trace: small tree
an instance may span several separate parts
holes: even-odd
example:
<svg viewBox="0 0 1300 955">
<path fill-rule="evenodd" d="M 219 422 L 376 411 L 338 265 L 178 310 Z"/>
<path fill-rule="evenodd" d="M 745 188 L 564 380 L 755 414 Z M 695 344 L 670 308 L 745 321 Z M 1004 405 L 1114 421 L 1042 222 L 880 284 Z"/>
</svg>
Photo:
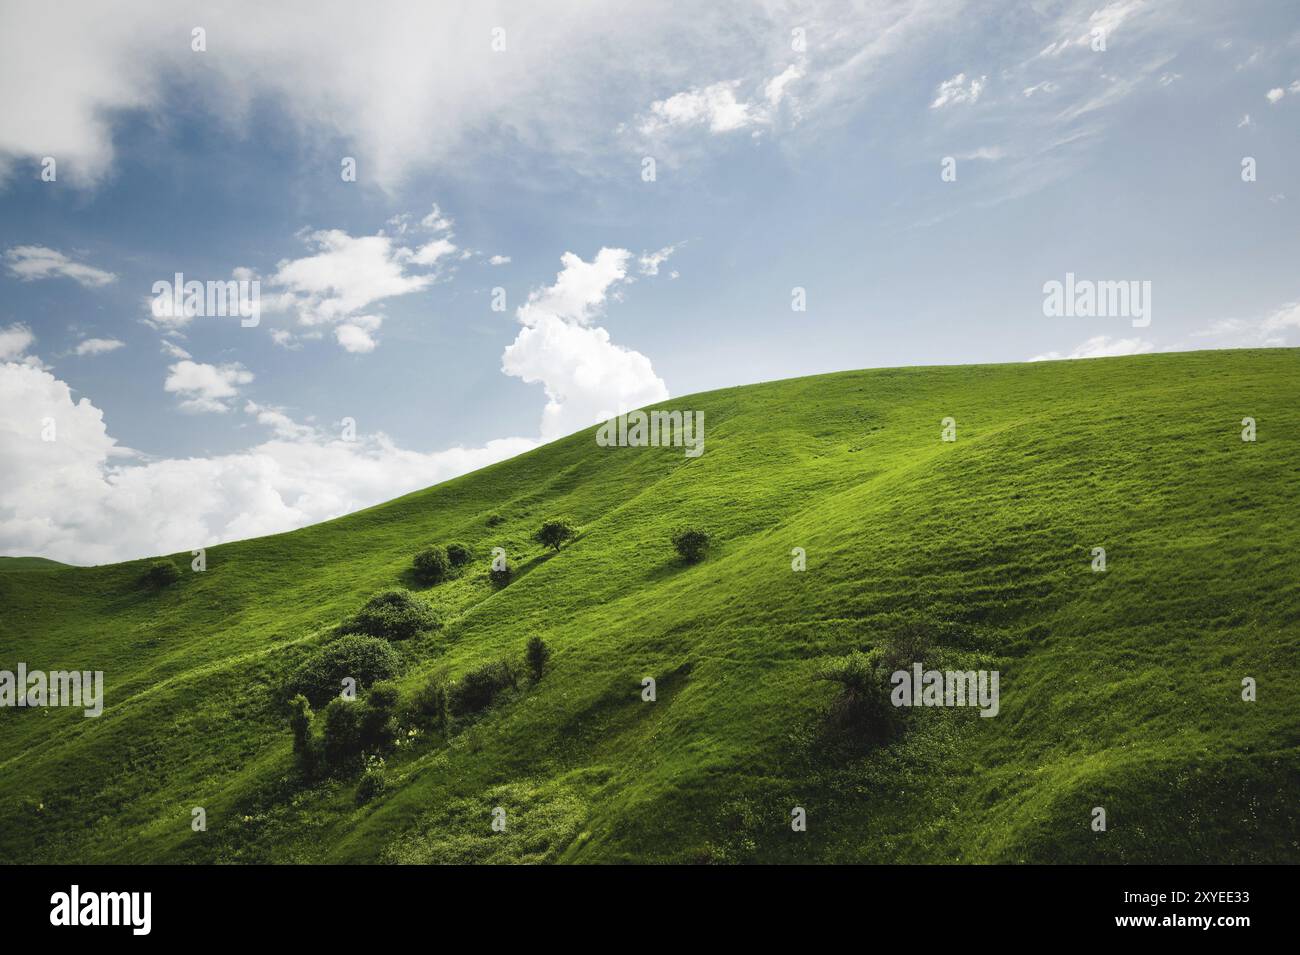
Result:
<svg viewBox="0 0 1300 955">
<path fill-rule="evenodd" d="M 550 649 L 539 636 L 533 636 L 528 641 L 526 647 L 526 659 L 534 682 L 538 682 L 542 677 L 547 662 L 550 656 Z"/>
<path fill-rule="evenodd" d="M 415 719 L 428 724 L 440 731 L 445 727 L 447 714 L 447 682 L 443 673 L 436 673 L 416 691 L 410 705 L 411 712 Z"/>
<path fill-rule="evenodd" d="M 169 586 L 179 580 L 180 572 L 173 562 L 167 560 L 159 560 L 152 563 L 142 576 L 143 583 L 147 586 L 157 589 Z"/>
<path fill-rule="evenodd" d="M 396 716 L 399 700 L 399 692 L 392 683 L 381 682 L 373 685 L 369 691 L 363 704 L 359 722 L 359 735 L 361 744 L 368 749 L 386 747 L 396 736 Z"/>
<path fill-rule="evenodd" d="M 577 537 L 578 529 L 570 518 L 561 516 L 551 518 L 545 521 L 533 536 L 533 541 L 558 551 L 567 542 Z"/>
<path fill-rule="evenodd" d="M 363 704 L 336 696 L 323 710 L 323 750 L 326 763 L 333 769 L 343 769 L 352 767 L 359 758 L 362 746 L 361 735 L 361 721 L 363 714 Z"/>
<path fill-rule="evenodd" d="M 446 546 L 446 554 L 450 563 L 453 568 L 460 568 L 471 562 L 473 558 L 473 552 L 469 546 L 461 542 L 452 542 Z"/>
<path fill-rule="evenodd" d="M 294 752 L 300 756 L 306 753 L 310 747 L 311 741 L 311 726 L 312 712 L 309 701 L 303 694 L 299 693 L 290 702 L 291 713 L 290 722 L 294 740 Z"/>
<path fill-rule="evenodd" d="M 854 651 L 845 656 L 836 658 L 823 665 L 816 675 L 816 679 L 838 684 L 842 690 L 832 706 L 831 715 L 833 723 L 854 733 L 876 740 L 883 740 L 893 735 L 902 716 L 890 701 L 890 687 L 891 663 L 887 662 L 888 652 L 883 648 L 878 647 L 869 652 Z"/>
<path fill-rule="evenodd" d="M 387 787 L 387 782 L 384 770 L 385 762 L 382 757 L 371 755 L 366 758 L 364 771 L 358 785 L 355 795 L 356 805 L 363 805 L 383 793 Z"/>
<path fill-rule="evenodd" d="M 710 536 L 705 532 L 696 528 L 688 527 L 681 527 L 674 531 L 671 538 L 672 543 L 679 556 L 687 563 L 697 563 L 704 558 L 710 543 Z"/>
<path fill-rule="evenodd" d="M 417 578 L 425 583 L 434 584 L 441 582 L 450 576 L 452 564 L 447 554 L 443 549 L 436 547 L 428 547 L 416 554 L 413 560 L 413 565 Z"/>
</svg>

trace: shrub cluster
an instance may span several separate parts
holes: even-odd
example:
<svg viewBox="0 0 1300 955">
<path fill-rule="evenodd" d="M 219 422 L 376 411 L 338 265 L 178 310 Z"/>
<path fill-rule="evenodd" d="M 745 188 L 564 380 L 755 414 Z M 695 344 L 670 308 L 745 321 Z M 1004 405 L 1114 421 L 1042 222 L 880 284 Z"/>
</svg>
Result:
<svg viewBox="0 0 1300 955">
<path fill-rule="evenodd" d="M 437 547 L 428 547 L 416 554 L 413 560 L 413 565 L 416 577 L 424 583 L 433 584 L 439 583 L 451 576 L 452 565 L 445 551 Z"/>
<path fill-rule="evenodd" d="M 147 570 L 142 574 L 141 581 L 145 586 L 157 589 L 169 586 L 179 580 L 180 572 L 173 562 L 166 560 L 159 560 L 151 563 Z"/>
<path fill-rule="evenodd" d="M 689 527 L 682 527 L 675 530 L 671 537 L 672 544 L 680 557 L 687 563 L 696 563 L 702 560 L 705 556 L 710 543 L 710 538 L 709 534 L 697 528 Z"/>
<path fill-rule="evenodd" d="M 396 718 L 399 695 L 396 687 L 388 683 L 376 683 L 365 697 L 354 700 L 336 696 L 323 708 L 321 716 L 321 735 L 318 741 L 311 736 L 312 714 L 306 699 L 300 695 L 292 700 L 290 721 L 294 736 L 294 750 L 307 773 L 311 776 L 319 766 L 334 772 L 355 770 L 366 753 L 376 753 L 387 748 L 396 736 Z"/>
<path fill-rule="evenodd" d="M 428 602 L 404 589 L 392 588 L 380 592 L 371 597 L 344 627 L 345 632 L 357 632 L 390 640 L 400 640 L 408 638 L 423 630 L 434 629 L 442 625 L 440 615 Z"/>
<path fill-rule="evenodd" d="M 290 694 L 302 694 L 311 704 L 318 705 L 341 692 L 343 679 L 351 677 L 361 687 L 395 676 L 400 668 L 400 659 L 395 650 L 385 640 L 363 636 L 344 636 L 313 653 L 288 680 L 285 691 Z"/>
<path fill-rule="evenodd" d="M 473 558 L 473 552 L 469 546 L 460 542 L 452 542 L 447 545 L 446 550 L 447 557 L 452 567 L 457 569 L 461 568 L 470 563 Z"/>
<path fill-rule="evenodd" d="M 480 666 L 449 685 L 446 691 L 446 706 L 449 716 L 458 717 L 479 712 L 489 707 L 501 691 L 507 688 L 517 689 L 517 680 L 511 666 L 505 661 L 497 661 Z"/>
</svg>

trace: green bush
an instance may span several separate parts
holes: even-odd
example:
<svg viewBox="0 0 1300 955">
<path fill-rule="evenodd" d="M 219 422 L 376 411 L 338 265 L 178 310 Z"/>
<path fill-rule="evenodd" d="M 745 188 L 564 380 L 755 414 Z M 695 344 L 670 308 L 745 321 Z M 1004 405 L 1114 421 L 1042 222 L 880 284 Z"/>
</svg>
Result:
<svg viewBox="0 0 1300 955">
<path fill-rule="evenodd" d="M 368 749 L 376 749 L 388 746 L 396 736 L 396 718 L 399 701 L 399 692 L 393 684 L 387 681 L 373 684 L 363 701 L 360 725 L 361 743 Z"/>
<path fill-rule="evenodd" d="M 180 579 L 180 572 L 173 562 L 166 560 L 153 561 L 140 579 L 144 585 L 152 588 L 159 589 L 169 586 Z"/>
<path fill-rule="evenodd" d="M 481 711 L 490 706 L 500 691 L 508 687 L 517 688 L 517 682 L 513 672 L 506 662 L 499 661 L 486 664 L 470 672 L 449 686 L 447 692 L 447 708 L 450 715 L 462 716 Z"/>
<path fill-rule="evenodd" d="M 361 725 L 365 706 L 358 701 L 336 697 L 323 709 L 323 751 L 326 764 L 332 769 L 339 770 L 353 768 L 360 758 L 362 750 Z"/>
<path fill-rule="evenodd" d="M 710 543 L 710 536 L 704 531 L 690 527 L 683 527 L 674 531 L 671 538 L 672 545 L 683 560 L 688 563 L 696 563 L 702 560 L 705 556 Z"/>
<path fill-rule="evenodd" d="M 443 581 L 451 575 L 452 565 L 445 551 L 437 547 L 429 547 L 416 554 L 413 560 L 413 565 L 416 577 L 424 583 L 435 584 Z"/>
<path fill-rule="evenodd" d="M 494 568 L 489 569 L 488 575 L 489 579 L 494 586 L 500 588 L 506 586 L 510 581 L 512 577 L 512 572 L 508 565 L 500 569 Z"/>
<path fill-rule="evenodd" d="M 294 753 L 301 755 L 309 749 L 311 742 L 311 725 L 312 713 L 310 704 L 306 697 L 299 692 L 290 702 L 291 713 L 290 722 L 294 740 Z"/>
<path fill-rule="evenodd" d="M 528 641 L 526 647 L 526 659 L 534 682 L 540 681 L 550 654 L 550 649 L 539 636 L 533 636 Z"/>
<path fill-rule="evenodd" d="M 446 550 L 447 557 L 450 563 L 453 568 L 460 568 L 471 562 L 473 558 L 473 552 L 469 546 L 461 542 L 453 542 L 447 545 Z"/>
<path fill-rule="evenodd" d="M 392 588 L 380 592 L 371 597 L 345 626 L 346 632 L 358 632 L 391 640 L 400 640 L 408 638 L 423 630 L 433 629 L 441 625 L 441 619 L 437 611 L 423 599 L 403 589 Z"/>
<path fill-rule="evenodd" d="M 411 702 L 411 714 L 418 721 L 439 729 L 445 726 L 447 714 L 447 693 L 445 677 L 441 674 L 435 674 L 415 692 Z"/>
<path fill-rule="evenodd" d="M 312 654 L 287 681 L 286 692 L 290 694 L 301 694 L 314 705 L 319 705 L 342 692 L 342 679 L 351 677 L 361 687 L 395 676 L 400 668 L 400 659 L 395 650 L 384 640 L 362 636 L 344 636 Z"/>
<path fill-rule="evenodd" d="M 489 527 L 495 527 L 505 523 L 505 519 L 500 513 L 491 513 L 486 520 L 486 525 Z"/>
<path fill-rule="evenodd" d="M 569 517 L 560 516 L 547 519 L 533 535 L 533 540 L 542 545 L 558 551 L 567 542 L 577 537 L 579 529 Z"/>
<path fill-rule="evenodd" d="M 358 805 L 363 805 L 384 792 L 388 786 L 384 770 L 385 762 L 381 757 L 371 756 L 366 759 L 365 768 L 357 787 L 355 799 Z"/>
<path fill-rule="evenodd" d="M 885 647 L 876 647 L 869 652 L 855 651 L 827 662 L 815 674 L 816 679 L 837 684 L 841 691 L 833 703 L 829 716 L 833 726 L 875 741 L 884 741 L 896 734 L 904 715 L 890 702 L 891 675 L 899 666 Z"/>
</svg>

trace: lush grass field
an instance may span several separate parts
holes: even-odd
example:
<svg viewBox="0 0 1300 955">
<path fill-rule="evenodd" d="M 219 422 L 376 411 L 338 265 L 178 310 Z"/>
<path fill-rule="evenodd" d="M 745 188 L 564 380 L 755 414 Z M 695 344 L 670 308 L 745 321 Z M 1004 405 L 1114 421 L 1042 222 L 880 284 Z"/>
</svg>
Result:
<svg viewBox="0 0 1300 955">
<path fill-rule="evenodd" d="M 156 593 L 137 584 L 146 562 L 31 572 L 0 564 L 0 668 L 104 670 L 107 706 L 98 720 L 64 709 L 0 709 L 0 862 L 746 861 L 995 862 L 1300 861 L 1300 352 L 1276 349 L 1014 365 L 870 370 L 771 383 L 684 397 L 664 407 L 705 411 L 706 453 L 692 460 L 678 448 L 597 448 L 591 429 L 520 457 L 369 510 L 288 534 L 209 548 L 203 574 L 177 554 L 182 580 Z M 371 592 L 401 584 L 419 547 L 454 540 L 471 543 L 478 557 L 463 577 L 420 591 L 447 615 L 447 628 L 398 643 L 407 695 L 438 669 L 455 676 L 496 657 L 521 658 L 527 637 L 541 635 L 553 650 L 550 671 L 444 739 L 430 731 L 387 757 L 387 792 L 358 808 L 355 778 L 305 784 L 295 767 L 280 683 Z M 824 729 L 835 688 L 812 677 L 827 657 L 870 646 L 904 629 L 925 631 L 937 645 L 930 663 L 1001 671 L 1001 714 L 982 720 L 973 709 L 917 709 L 899 741 L 880 747 L 844 745 Z M 668 540 L 682 522 L 706 526 L 716 542 L 703 564 L 682 566 Z M 528 539 L 550 513 L 572 514 L 582 536 L 554 555 Z M 499 590 L 486 577 L 491 546 L 506 547 L 517 576 Z M 1258 441 L 1241 441 L 1243 416 L 1258 420 Z M 940 441 L 941 418 L 956 418 L 957 441 Z M 642 677 L 657 679 L 658 701 L 641 701 Z M 206 808 L 208 831 L 191 831 L 191 808 Z M 807 832 L 791 831 L 793 806 L 807 809 Z M 507 831 L 490 830 L 493 807 L 507 808 Z M 1107 571 L 1092 572 L 1092 547 L 1106 548 Z M 1242 678 L 1257 680 L 1258 701 L 1242 701 Z M 807 571 L 791 571 L 793 547 L 806 549 Z M 1096 806 L 1107 810 L 1107 832 L 1089 827 Z"/>
</svg>

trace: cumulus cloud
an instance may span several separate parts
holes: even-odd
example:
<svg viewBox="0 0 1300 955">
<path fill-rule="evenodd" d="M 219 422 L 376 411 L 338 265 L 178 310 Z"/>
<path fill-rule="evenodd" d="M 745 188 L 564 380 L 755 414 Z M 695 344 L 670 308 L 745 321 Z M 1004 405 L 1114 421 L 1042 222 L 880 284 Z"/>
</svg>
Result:
<svg viewBox="0 0 1300 955">
<path fill-rule="evenodd" d="M 9 361 L 20 358 L 35 341 L 35 336 L 27 325 L 20 323 L 15 323 L 5 327 L 0 327 L 0 360 Z"/>
<path fill-rule="evenodd" d="M 74 401 L 69 386 L 44 369 L 16 363 L 0 364 L 0 458 L 6 478 L 5 494 L 0 499 L 0 549 L 9 554 L 39 554 L 78 564 L 93 564 L 182 551 L 248 537 L 281 532 L 355 511 L 526 451 L 536 442 L 514 437 L 489 442 L 481 448 L 455 448 L 428 454 L 402 449 L 383 434 L 363 435 L 349 442 L 294 421 L 281 410 L 248 403 L 244 410 L 269 431 L 267 439 L 242 452 L 211 457 L 143 461 L 110 436 L 102 412 L 86 398 Z M 54 420 L 57 440 L 41 440 L 42 420 Z"/>
<path fill-rule="evenodd" d="M 253 382 L 254 375 L 238 362 L 218 366 L 185 359 L 171 365 L 163 387 L 166 392 L 178 394 L 181 398 L 180 407 L 184 411 L 225 413 L 231 409 L 230 400 L 238 396 L 239 386 Z"/>
<path fill-rule="evenodd" d="M 123 347 L 125 343 L 117 339 L 89 338 L 78 343 L 74 351 L 77 356 L 93 356 L 108 353 Z"/>
<path fill-rule="evenodd" d="M 499 266 L 509 264 L 511 261 L 511 257 L 498 254 L 491 256 L 488 260 L 489 264 L 493 266 Z"/>
<path fill-rule="evenodd" d="M 69 386 L 27 353 L 34 340 L 26 326 L 14 325 L 0 331 L 0 430 L 0 467 L 6 475 L 6 493 L 0 501 L 0 552 L 39 555 L 81 564 L 117 561 L 285 531 L 355 511 L 530 450 L 540 440 L 516 436 L 492 440 L 479 447 L 426 452 L 403 449 L 382 433 L 348 439 L 294 419 L 285 409 L 244 399 L 241 410 L 269 433 L 266 439 L 241 452 L 202 458 L 148 460 L 111 438 L 102 413 L 87 397 L 74 402 Z M 667 398 L 669 392 L 645 355 L 613 344 L 607 331 L 593 323 L 627 282 L 634 257 L 629 250 L 602 248 L 590 262 L 566 252 L 554 283 L 534 290 L 516 313 L 521 329 L 501 358 L 504 373 L 544 386 L 546 401 L 540 424 L 541 441 L 550 440 L 622 412 Z M 179 345 L 164 340 L 163 352 L 174 359 L 164 385 L 186 411 L 231 413 L 253 374 L 238 363 L 218 365 L 196 362 Z M 361 350 L 382 319 L 365 313 L 336 326 L 341 344 Z M 57 441 L 41 441 L 41 425 L 47 417 L 56 423 Z"/>
<path fill-rule="evenodd" d="M 1266 94 L 1266 98 L 1270 104 L 1275 104 L 1285 96 L 1285 89 L 1278 87 L 1269 90 Z"/>
<path fill-rule="evenodd" d="M 1154 351 L 1155 347 L 1152 343 L 1138 338 L 1122 338 L 1114 339 L 1104 335 L 1100 335 L 1089 339 L 1067 354 L 1055 351 L 1032 357 L 1029 361 L 1096 358 L 1143 354 Z"/>
<path fill-rule="evenodd" d="M 303 235 L 312 253 L 300 258 L 282 260 L 265 283 L 271 294 L 262 296 L 263 313 L 288 312 L 296 316 L 299 325 L 307 328 L 335 324 L 335 340 L 348 351 L 356 353 L 373 351 L 378 343 L 374 336 L 382 321 L 382 315 L 362 313 L 392 298 L 418 292 L 433 285 L 441 277 L 440 262 L 458 251 L 448 231 L 452 223 L 436 206 L 416 225 L 409 214 L 394 217 L 388 221 L 395 235 L 381 233 L 355 237 L 340 229 L 320 230 Z M 293 348 L 295 338 L 289 329 L 279 328 L 270 331 L 276 344 Z M 426 241 L 416 238 L 422 230 L 444 233 Z M 410 245 L 398 240 L 409 236 Z M 251 270 L 236 270 L 252 276 Z"/>
<path fill-rule="evenodd" d="M 116 280 L 116 274 L 75 261 L 59 251 L 42 246 L 24 245 L 10 248 L 5 253 L 4 258 L 10 274 L 24 281 L 29 281 L 62 277 L 70 279 L 85 287 L 94 288 L 110 284 Z"/>
<path fill-rule="evenodd" d="M 373 351 L 378 344 L 372 336 L 382 322 L 382 317 L 373 315 L 357 316 L 336 328 L 336 340 L 346 351 L 354 353 L 367 353 Z"/>
<path fill-rule="evenodd" d="M 987 76 L 973 77 L 968 81 L 965 73 L 962 72 L 943 82 L 936 89 L 935 99 L 930 104 L 930 109 L 939 109 L 952 104 L 977 103 L 987 80 Z"/>
<path fill-rule="evenodd" d="M 516 313 L 522 327 L 513 343 L 502 354 L 502 371 L 529 383 L 542 383 L 547 399 L 540 428 L 542 440 L 551 440 L 626 411 L 668 398 L 667 387 L 654 371 L 650 360 L 641 353 L 613 344 L 606 329 L 591 324 L 615 288 L 628 279 L 629 250 L 602 248 L 589 263 L 570 251 L 565 253 L 554 284 L 533 291 Z"/>
</svg>

